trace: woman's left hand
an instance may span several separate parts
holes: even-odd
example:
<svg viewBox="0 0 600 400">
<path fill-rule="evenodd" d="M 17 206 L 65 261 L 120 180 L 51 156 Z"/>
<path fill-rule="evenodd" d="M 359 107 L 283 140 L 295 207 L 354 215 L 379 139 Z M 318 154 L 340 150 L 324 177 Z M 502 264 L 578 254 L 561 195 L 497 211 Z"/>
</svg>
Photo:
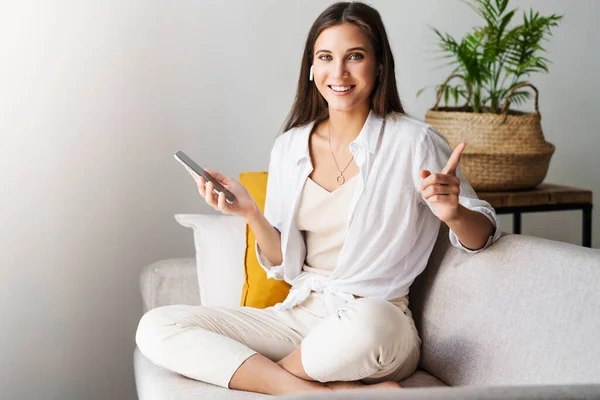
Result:
<svg viewBox="0 0 600 400">
<path fill-rule="evenodd" d="M 433 173 L 427 170 L 420 170 L 420 177 L 422 178 L 421 191 L 424 199 L 429 202 L 435 213 L 440 220 L 447 223 L 458 218 L 459 208 L 460 180 L 456 176 L 456 170 L 458 166 L 461 154 L 466 146 L 466 142 L 462 142 L 455 148 L 446 165 L 440 173 Z"/>
</svg>

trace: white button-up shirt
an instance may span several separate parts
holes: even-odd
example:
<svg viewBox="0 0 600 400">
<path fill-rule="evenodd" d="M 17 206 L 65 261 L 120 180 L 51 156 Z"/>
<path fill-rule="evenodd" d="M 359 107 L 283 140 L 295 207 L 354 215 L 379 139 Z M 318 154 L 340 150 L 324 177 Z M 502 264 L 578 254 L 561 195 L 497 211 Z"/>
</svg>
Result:
<svg viewBox="0 0 600 400">
<path fill-rule="evenodd" d="M 436 217 L 430 204 L 421 195 L 419 170 L 425 169 L 435 173 L 441 172 L 453 151 L 445 138 L 430 125 L 403 114 L 392 112 L 383 118 L 371 110 L 361 131 L 349 147 L 360 172 L 348 215 L 346 239 L 340 252 L 338 264 L 329 277 L 323 276 L 302 270 L 306 255 L 306 245 L 301 232 L 297 228 L 295 218 L 302 189 L 313 168 L 309 154 L 309 137 L 315 122 L 291 129 L 277 137 L 271 152 L 264 216 L 281 233 L 282 265 L 272 265 L 261 252 L 259 246 L 255 244 L 258 260 L 270 278 L 284 280 L 293 286 L 284 303 L 278 303 L 275 308 L 288 309 L 301 302 L 313 291 L 324 292 L 331 312 L 355 296 L 379 298 L 389 300 L 407 295 L 411 284 L 425 268 L 439 231 L 441 221 Z M 462 245 L 451 229 L 448 236 L 453 245 L 473 254 L 487 247 L 500 236 L 499 222 L 495 212 L 489 203 L 479 199 L 458 166 L 457 177 L 461 180 L 459 202 L 467 208 L 483 213 L 495 225 L 495 231 L 482 249 L 470 250 Z"/>
</svg>

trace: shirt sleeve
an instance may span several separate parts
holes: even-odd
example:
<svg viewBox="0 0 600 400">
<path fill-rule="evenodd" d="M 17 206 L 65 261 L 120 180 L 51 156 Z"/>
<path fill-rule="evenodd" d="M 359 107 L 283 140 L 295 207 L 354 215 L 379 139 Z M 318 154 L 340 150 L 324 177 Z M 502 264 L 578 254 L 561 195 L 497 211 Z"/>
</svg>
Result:
<svg viewBox="0 0 600 400">
<path fill-rule="evenodd" d="M 276 140 L 271 151 L 269 164 L 264 211 L 265 218 L 270 222 L 273 227 L 281 233 L 282 229 L 281 200 L 281 189 L 279 171 L 281 170 L 280 159 L 280 150 L 278 150 L 278 140 Z M 284 276 L 283 265 L 273 265 L 262 253 L 257 241 L 255 239 L 255 247 L 258 263 L 265 271 L 268 278 L 272 278 L 278 280 L 283 280 Z"/>
<path fill-rule="evenodd" d="M 435 214 L 432 205 L 423 198 L 420 187 L 422 179 L 420 177 L 420 170 L 424 169 L 436 174 L 443 170 L 453 151 L 445 137 L 432 127 L 428 126 L 423 131 L 417 145 L 416 156 L 414 161 L 413 176 L 415 188 L 420 195 L 419 198 L 422 203 L 427 205 L 431 211 Z M 489 203 L 479 198 L 462 172 L 459 165 L 456 171 L 456 175 L 460 181 L 460 186 L 459 203 L 468 209 L 482 213 L 491 221 L 495 228 L 493 233 L 488 239 L 486 243 L 481 249 L 471 250 L 464 246 L 459 240 L 454 231 L 449 230 L 449 238 L 452 245 L 456 247 L 460 248 L 469 253 L 476 253 L 488 247 L 500 237 L 501 233 L 499 221 L 495 211 Z"/>
</svg>

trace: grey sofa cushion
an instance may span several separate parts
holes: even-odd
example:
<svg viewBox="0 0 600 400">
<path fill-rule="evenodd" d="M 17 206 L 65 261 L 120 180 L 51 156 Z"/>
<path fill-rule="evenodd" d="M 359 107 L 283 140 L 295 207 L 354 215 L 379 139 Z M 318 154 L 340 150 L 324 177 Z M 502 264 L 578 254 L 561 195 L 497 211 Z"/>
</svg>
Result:
<svg viewBox="0 0 600 400">
<path fill-rule="evenodd" d="M 414 388 L 437 387 L 445 387 L 449 386 L 434 376 L 425 371 L 421 370 L 417 370 L 416 372 L 404 380 L 399 383 L 405 388 Z"/>
<path fill-rule="evenodd" d="M 600 385 L 541 386 L 505 387 L 476 387 L 444 388 L 436 387 L 444 384 L 441 381 L 423 371 L 419 371 L 401 383 L 406 389 L 395 391 L 369 391 L 339 392 L 319 394 L 283 396 L 287 399 L 363 399 L 379 399 L 383 400 L 392 399 L 435 399 L 454 400 L 485 399 L 492 400 L 559 399 L 600 399 Z M 230 390 L 182 377 L 172 372 L 153 364 L 136 348 L 134 355 L 134 362 L 136 373 L 136 385 L 139 400 L 193 400 L 206 399 L 217 400 L 240 399 L 265 399 L 273 397 L 254 393 Z"/>
<path fill-rule="evenodd" d="M 569 399 L 594 400 L 600 399 L 600 385 L 590 385 L 577 385 L 561 386 L 557 385 L 539 386 L 486 387 L 434 388 L 408 389 L 391 391 L 387 390 L 357 391 L 344 391 L 329 393 L 287 395 L 280 398 L 288 400 L 301 400 L 305 399 L 316 400 L 320 399 L 335 400 L 429 400 L 439 399 L 448 400 L 563 400 Z"/>
<path fill-rule="evenodd" d="M 411 287 L 410 303 L 416 323 L 423 340 L 421 359 L 421 367 L 452 386 L 584 383 L 600 383 L 600 251 L 564 243 L 521 235 L 505 235 L 484 252 L 470 255 L 450 246 L 444 233 L 439 238 L 427 268 Z"/>
</svg>

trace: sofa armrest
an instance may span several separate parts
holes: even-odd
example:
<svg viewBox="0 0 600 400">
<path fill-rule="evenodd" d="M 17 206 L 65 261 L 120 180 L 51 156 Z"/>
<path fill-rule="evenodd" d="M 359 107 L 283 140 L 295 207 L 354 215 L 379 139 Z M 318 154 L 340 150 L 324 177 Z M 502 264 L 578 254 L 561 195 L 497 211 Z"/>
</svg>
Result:
<svg viewBox="0 0 600 400">
<path fill-rule="evenodd" d="M 157 261 L 144 267 L 140 276 L 140 288 L 143 301 L 143 311 L 144 313 L 154 308 L 167 305 L 179 304 L 200 305 L 200 299 L 197 275 L 196 270 L 196 262 L 194 258 L 174 258 Z"/>
</svg>

